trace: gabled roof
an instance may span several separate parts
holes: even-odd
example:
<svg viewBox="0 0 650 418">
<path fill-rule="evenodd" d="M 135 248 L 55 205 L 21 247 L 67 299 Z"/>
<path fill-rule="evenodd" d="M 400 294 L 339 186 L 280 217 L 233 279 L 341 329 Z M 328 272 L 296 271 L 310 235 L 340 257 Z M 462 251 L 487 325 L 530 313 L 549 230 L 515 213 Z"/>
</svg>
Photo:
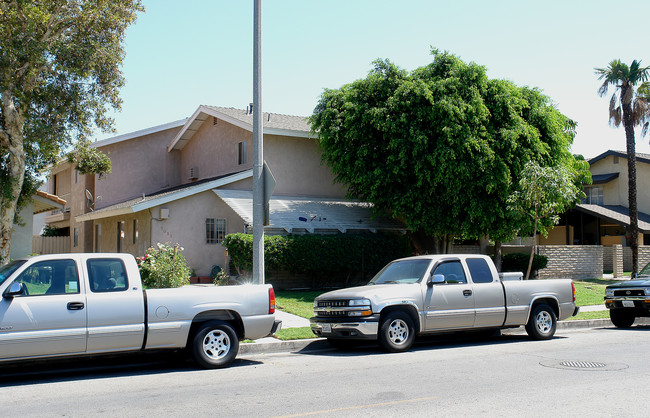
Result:
<svg viewBox="0 0 650 418">
<path fill-rule="evenodd" d="M 66 202 L 64 199 L 62 199 L 55 195 L 50 194 L 44 191 L 38 190 L 33 197 L 33 214 L 37 214 L 57 209 L 61 209 L 65 206 Z"/>
<path fill-rule="evenodd" d="M 183 119 L 156 126 L 109 138 L 94 142 L 90 145 L 95 148 L 99 148 L 105 146 L 152 134 L 170 129 L 179 127 L 183 126 L 187 122 L 187 118 Z"/>
<path fill-rule="evenodd" d="M 597 217 L 605 220 L 625 226 L 629 226 L 630 222 L 629 213 L 629 209 L 622 206 L 611 206 L 609 205 L 605 206 L 590 204 L 579 204 L 575 206 L 577 210 Z M 650 233 L 650 215 L 639 212 L 638 215 L 638 224 L 639 228 L 642 233 Z"/>
<path fill-rule="evenodd" d="M 251 132 L 253 131 L 253 114 L 244 109 L 240 109 L 221 107 L 201 105 L 186 122 L 181 130 L 174 138 L 168 146 L 168 151 L 175 149 L 182 149 L 192 138 L 199 129 L 202 124 L 211 117 L 216 118 Z M 263 133 L 266 134 L 288 136 L 310 138 L 310 126 L 305 117 L 295 116 L 263 112 Z"/>
<path fill-rule="evenodd" d="M 609 150 L 587 161 L 590 165 L 609 156 L 617 156 L 624 159 L 627 159 L 627 153 L 622 151 Z M 637 161 L 645 163 L 650 165 L 650 154 L 636 153 L 636 157 Z"/>
<path fill-rule="evenodd" d="M 344 233 L 351 230 L 367 230 L 374 232 L 381 230 L 405 231 L 407 229 L 401 223 L 395 220 L 380 216 L 372 217 L 372 204 L 362 202 L 331 198 L 276 196 L 272 196 L 269 203 L 269 229 L 283 229 L 288 232 L 295 230 L 306 230 L 312 233 L 316 230 L 337 230 Z M 215 189 L 214 192 L 227 204 L 247 223 L 252 225 L 253 221 L 252 191 L 237 190 Z"/>
<path fill-rule="evenodd" d="M 144 196 L 140 197 L 116 204 L 81 215 L 74 217 L 77 222 L 99 219 L 128 214 L 139 212 L 145 210 L 164 204 L 181 199 L 219 187 L 252 177 L 252 169 L 240 172 L 203 180 L 198 182 L 163 190 L 148 196 Z"/>
</svg>

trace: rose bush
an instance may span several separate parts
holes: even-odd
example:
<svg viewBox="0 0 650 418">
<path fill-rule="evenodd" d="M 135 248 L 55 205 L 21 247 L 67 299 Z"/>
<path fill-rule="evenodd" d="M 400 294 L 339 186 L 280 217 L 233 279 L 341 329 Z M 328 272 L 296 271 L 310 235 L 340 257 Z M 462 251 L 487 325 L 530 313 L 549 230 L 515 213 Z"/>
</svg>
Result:
<svg viewBox="0 0 650 418">
<path fill-rule="evenodd" d="M 143 256 L 136 258 L 142 279 L 144 285 L 150 288 L 171 288 L 184 286 L 189 284 L 190 270 L 185 258 L 181 252 L 184 249 L 178 245 L 172 246 L 168 243 L 164 244 L 158 243 L 156 247 L 149 248 Z"/>
</svg>

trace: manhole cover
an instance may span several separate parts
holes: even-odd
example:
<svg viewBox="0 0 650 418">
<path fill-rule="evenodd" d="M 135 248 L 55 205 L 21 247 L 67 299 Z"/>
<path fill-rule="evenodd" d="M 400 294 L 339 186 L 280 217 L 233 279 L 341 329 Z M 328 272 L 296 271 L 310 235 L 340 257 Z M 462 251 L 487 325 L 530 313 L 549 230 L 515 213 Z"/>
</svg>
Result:
<svg viewBox="0 0 650 418">
<path fill-rule="evenodd" d="M 621 363 L 605 363 L 592 361 L 572 360 L 551 360 L 540 362 L 541 366 L 569 370 L 577 370 L 600 371 L 612 371 L 625 369 L 629 367 L 628 365 Z"/>
<path fill-rule="evenodd" d="M 572 368 L 583 368 L 587 369 L 592 368 L 602 368 L 606 367 L 606 364 L 597 362 L 581 361 L 563 361 L 559 363 L 562 366 Z"/>
</svg>

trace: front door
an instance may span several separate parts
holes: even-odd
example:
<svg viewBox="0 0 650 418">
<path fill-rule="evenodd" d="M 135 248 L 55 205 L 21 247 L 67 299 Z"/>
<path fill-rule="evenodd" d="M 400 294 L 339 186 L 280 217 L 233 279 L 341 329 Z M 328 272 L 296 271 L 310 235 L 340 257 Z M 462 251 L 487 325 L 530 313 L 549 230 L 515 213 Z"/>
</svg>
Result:
<svg viewBox="0 0 650 418">
<path fill-rule="evenodd" d="M 442 261 L 436 266 L 432 274 L 443 275 L 446 282 L 427 287 L 425 298 L 426 328 L 429 331 L 437 330 L 471 328 L 474 324 L 475 313 L 473 293 L 473 286 L 468 280 L 463 267 L 459 260 Z"/>
<path fill-rule="evenodd" d="M 83 289 L 81 289 L 77 265 L 73 259 L 41 261 L 30 266 L 13 281 L 23 283 L 25 294 L 16 296 L 11 299 L 0 298 L 0 359 L 64 354 L 81 353 L 86 351 L 86 304 Z"/>
</svg>

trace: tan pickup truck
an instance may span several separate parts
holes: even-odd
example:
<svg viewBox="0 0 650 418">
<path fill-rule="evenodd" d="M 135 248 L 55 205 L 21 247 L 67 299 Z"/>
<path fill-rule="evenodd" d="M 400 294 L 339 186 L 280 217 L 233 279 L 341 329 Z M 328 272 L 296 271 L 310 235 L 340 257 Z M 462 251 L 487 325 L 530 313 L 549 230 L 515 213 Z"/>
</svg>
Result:
<svg viewBox="0 0 650 418">
<path fill-rule="evenodd" d="M 52 357 L 91 355 L 155 349 L 179 349 L 188 347 L 199 365 L 206 368 L 226 367 L 235 359 L 241 339 L 255 339 L 272 334 L 280 328 L 280 321 L 275 321 L 275 296 L 271 285 L 216 286 L 188 286 L 172 289 L 143 289 L 137 264 L 133 256 L 126 254 L 60 254 L 39 256 L 16 260 L 0 268 L 0 362 Z"/>
<path fill-rule="evenodd" d="M 314 302 L 314 317 L 310 319 L 312 331 L 318 336 L 325 337 L 335 346 L 342 345 L 351 340 L 377 340 L 385 350 L 395 352 L 409 350 L 416 335 L 441 333 L 454 331 L 499 329 L 524 326 L 532 339 L 551 339 L 555 333 L 557 321 L 577 314 L 578 310 L 575 304 L 575 288 L 572 281 L 567 279 L 539 280 L 504 280 L 498 273 L 491 259 L 481 255 L 428 255 L 395 260 L 382 269 L 367 285 L 329 292 L 319 296 Z"/>
</svg>

